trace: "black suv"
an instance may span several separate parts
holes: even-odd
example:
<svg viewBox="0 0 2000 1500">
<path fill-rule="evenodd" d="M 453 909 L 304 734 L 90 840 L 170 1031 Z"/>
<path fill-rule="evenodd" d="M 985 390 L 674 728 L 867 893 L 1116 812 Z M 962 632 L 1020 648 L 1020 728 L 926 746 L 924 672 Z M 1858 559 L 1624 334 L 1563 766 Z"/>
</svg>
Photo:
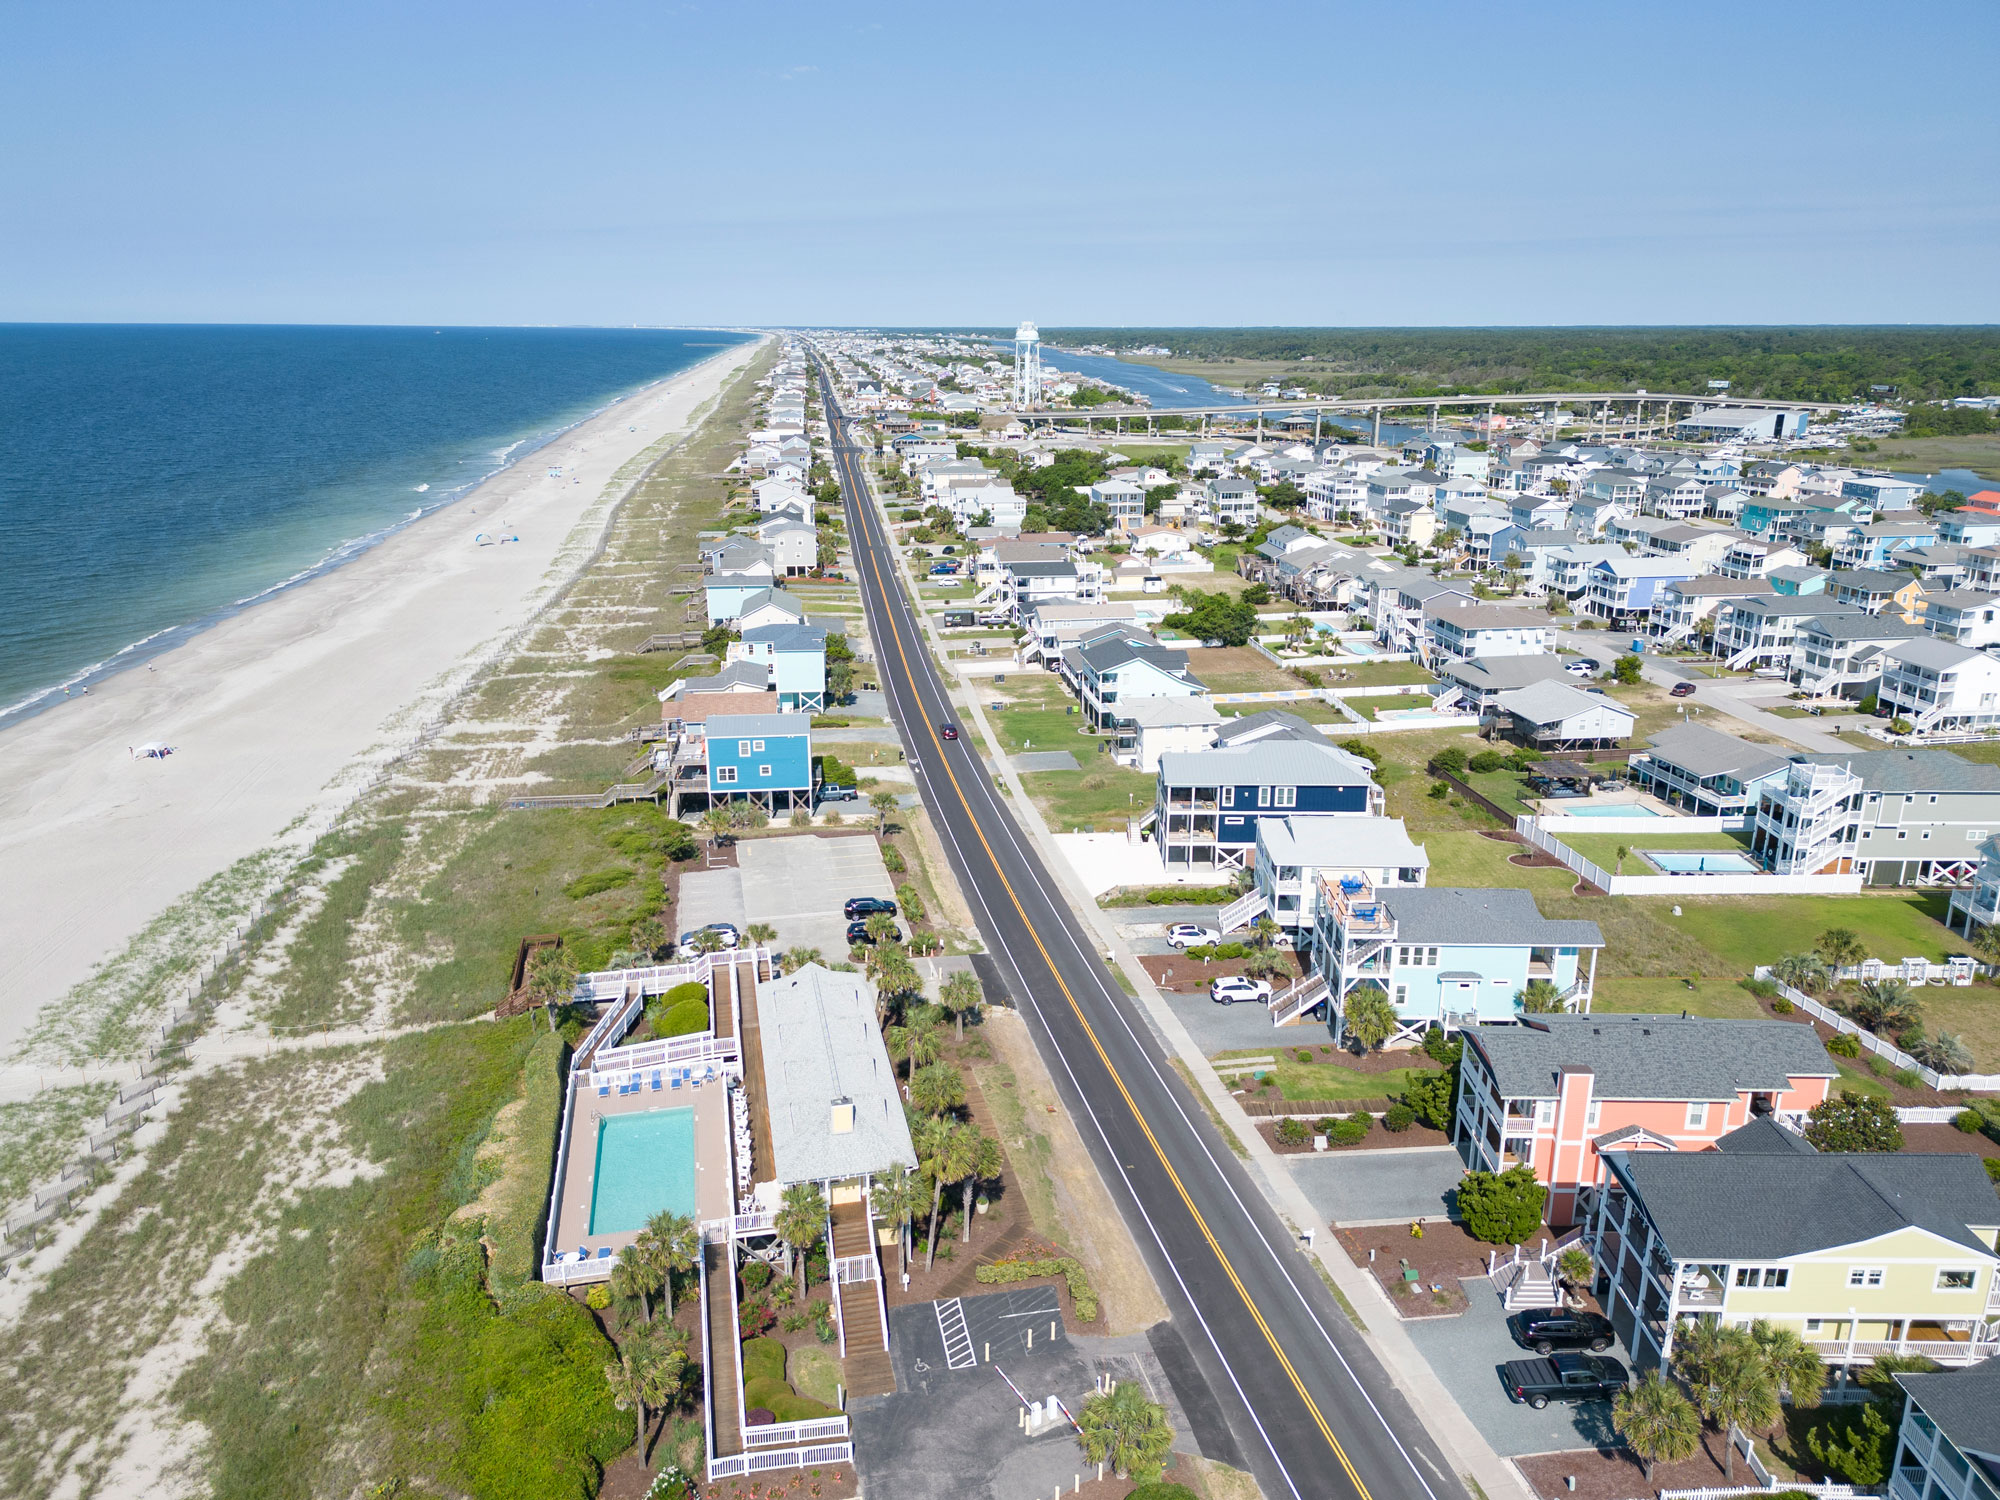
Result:
<svg viewBox="0 0 2000 1500">
<path fill-rule="evenodd" d="M 857 897 L 848 899 L 844 907 L 844 917 L 850 921 L 865 920 L 868 916 L 876 914 L 896 915 L 898 911 L 896 902 L 881 898 Z"/>
<path fill-rule="evenodd" d="M 868 931 L 866 921 L 852 921 L 848 926 L 846 936 L 850 945 L 859 944 L 873 944 L 876 940 Z M 903 939 L 899 928 L 891 927 L 886 935 L 886 941 L 899 942 Z"/>
<path fill-rule="evenodd" d="M 1601 1316 L 1585 1311 L 1551 1312 L 1523 1313 L 1514 1320 L 1516 1341 L 1540 1355 L 1547 1355 L 1556 1350 L 1588 1349 L 1593 1352 L 1600 1352 L 1610 1347 L 1615 1340 L 1615 1331 L 1610 1322 Z"/>
</svg>

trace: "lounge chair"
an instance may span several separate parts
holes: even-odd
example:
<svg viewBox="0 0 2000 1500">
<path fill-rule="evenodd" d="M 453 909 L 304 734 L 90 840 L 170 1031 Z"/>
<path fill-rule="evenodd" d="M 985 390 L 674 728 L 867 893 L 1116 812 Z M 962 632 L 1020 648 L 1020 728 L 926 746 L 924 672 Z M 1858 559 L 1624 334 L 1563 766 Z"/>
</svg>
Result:
<svg viewBox="0 0 2000 1500">
<path fill-rule="evenodd" d="M 662 1087 L 662 1072 L 656 1069 L 651 1076 L 651 1087 L 653 1091 L 660 1091 Z"/>
<path fill-rule="evenodd" d="M 683 1082 L 680 1074 L 677 1072 L 671 1076 L 671 1089 L 678 1092 L 683 1086 Z"/>
<path fill-rule="evenodd" d="M 597 1253 L 597 1258 L 601 1260 L 611 1258 L 613 1254 L 611 1247 L 600 1247 Z"/>
<path fill-rule="evenodd" d="M 607 1082 L 599 1085 L 597 1089 L 597 1093 L 599 1097 L 605 1097 L 610 1095 L 611 1091 L 611 1085 Z"/>
</svg>

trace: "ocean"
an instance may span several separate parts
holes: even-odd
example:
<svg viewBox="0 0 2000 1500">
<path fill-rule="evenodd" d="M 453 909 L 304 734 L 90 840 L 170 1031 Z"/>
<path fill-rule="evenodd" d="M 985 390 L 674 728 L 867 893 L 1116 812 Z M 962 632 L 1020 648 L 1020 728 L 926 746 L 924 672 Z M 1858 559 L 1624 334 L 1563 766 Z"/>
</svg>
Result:
<svg viewBox="0 0 2000 1500">
<path fill-rule="evenodd" d="M 0 726 L 171 646 L 202 627 L 352 558 L 404 525 L 451 502 L 611 401 L 742 340 L 740 335 L 709 331 L 228 326 L 0 325 L 0 713 Z"/>
</svg>

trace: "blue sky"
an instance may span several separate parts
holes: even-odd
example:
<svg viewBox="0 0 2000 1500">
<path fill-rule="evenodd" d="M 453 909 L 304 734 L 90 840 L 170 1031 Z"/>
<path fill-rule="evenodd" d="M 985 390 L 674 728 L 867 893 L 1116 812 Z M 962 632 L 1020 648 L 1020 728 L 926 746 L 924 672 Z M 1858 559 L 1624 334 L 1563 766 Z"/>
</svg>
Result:
<svg viewBox="0 0 2000 1500">
<path fill-rule="evenodd" d="M 219 5 L 183 2 L 8 7 L 7 83 L 0 102 L 0 320 L 580 323 L 1387 324 L 2000 321 L 2000 154 L 1992 112 L 2000 11 L 1990 0 L 1938 3 L 1420 4 L 923 6 L 731 3 Z"/>
</svg>

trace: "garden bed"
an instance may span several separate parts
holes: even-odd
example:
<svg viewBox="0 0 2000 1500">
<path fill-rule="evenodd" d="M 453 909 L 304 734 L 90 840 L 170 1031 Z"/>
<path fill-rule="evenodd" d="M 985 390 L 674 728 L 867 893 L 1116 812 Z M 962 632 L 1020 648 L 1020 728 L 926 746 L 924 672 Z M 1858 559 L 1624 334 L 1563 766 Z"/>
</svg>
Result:
<svg viewBox="0 0 2000 1500">
<path fill-rule="evenodd" d="M 1621 1448 L 1577 1450 L 1520 1457 L 1513 1461 L 1541 1500 L 1625 1500 L 1663 1490 L 1755 1486 L 1756 1481 L 1739 1455 L 1733 1480 L 1726 1478 L 1722 1459 L 1723 1439 L 1704 1425 L 1701 1446 L 1688 1460 L 1655 1464 L 1650 1482 L 1639 1459 Z M 1759 1456 L 1768 1465 L 1772 1464 L 1766 1449 L 1760 1445 Z M 1573 1475 L 1574 1489 L 1566 1482 Z"/>
<path fill-rule="evenodd" d="M 1437 1147 L 1450 1144 L 1446 1134 L 1419 1123 L 1413 1124 L 1402 1132 L 1392 1132 L 1383 1128 L 1379 1121 L 1362 1140 L 1351 1145 L 1337 1145 L 1330 1141 L 1325 1152 L 1314 1152 L 1310 1138 L 1302 1144 L 1287 1144 L 1277 1139 L 1278 1118 L 1256 1120 L 1256 1128 L 1272 1151 L 1281 1155 L 1313 1155 L 1388 1149 Z"/>
<path fill-rule="evenodd" d="M 1182 954 L 1138 955 L 1142 966 L 1159 989 L 1179 993 L 1205 992 L 1214 978 L 1242 975 L 1247 961 L 1243 958 L 1215 961 L 1193 960 Z M 1292 977 L 1297 977 L 1297 960 L 1290 952 L 1279 954 L 1294 970 Z M 1282 989 L 1292 978 L 1282 976 L 1273 982 L 1275 988 Z"/>
</svg>

